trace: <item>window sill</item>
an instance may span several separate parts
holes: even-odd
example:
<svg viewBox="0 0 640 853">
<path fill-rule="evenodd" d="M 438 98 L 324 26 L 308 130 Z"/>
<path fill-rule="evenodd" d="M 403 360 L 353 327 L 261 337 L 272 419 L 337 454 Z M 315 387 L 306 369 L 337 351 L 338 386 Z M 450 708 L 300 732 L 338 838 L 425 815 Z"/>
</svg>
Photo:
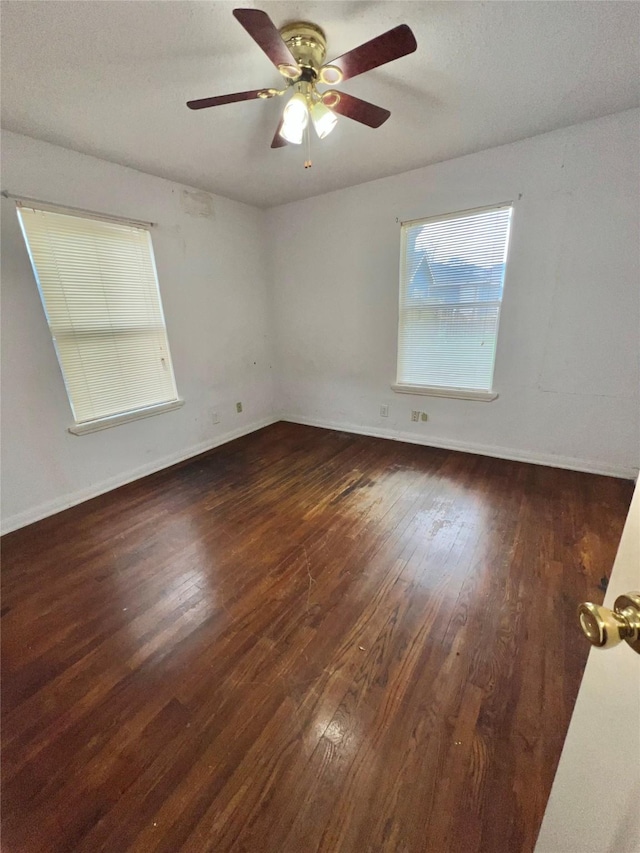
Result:
<svg viewBox="0 0 640 853">
<path fill-rule="evenodd" d="M 397 393 L 442 397 L 460 399 L 482 401 L 489 402 L 495 400 L 499 395 L 494 391 L 471 390 L 452 388 L 403 384 L 392 384 L 390 388 Z"/>
<path fill-rule="evenodd" d="M 177 409 L 184 405 L 184 400 L 176 400 L 136 410 L 94 420 L 76 424 L 67 430 L 74 435 L 82 435 L 95 432 L 106 429 L 126 423 Z"/>
</svg>

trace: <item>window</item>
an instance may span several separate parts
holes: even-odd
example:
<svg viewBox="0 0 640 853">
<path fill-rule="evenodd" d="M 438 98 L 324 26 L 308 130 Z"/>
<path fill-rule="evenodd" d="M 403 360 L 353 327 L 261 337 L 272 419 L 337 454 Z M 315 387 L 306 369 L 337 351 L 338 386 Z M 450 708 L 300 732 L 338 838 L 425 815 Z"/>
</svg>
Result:
<svg viewBox="0 0 640 853">
<path fill-rule="evenodd" d="M 492 386 L 499 320 L 512 209 L 509 204 L 446 216 L 403 223 L 400 286 L 397 384 L 393 386 L 396 391 L 489 400 L 496 398 Z"/>
<path fill-rule="evenodd" d="M 25 202 L 18 202 L 18 214 L 75 420 L 71 431 L 80 434 L 179 406 L 156 273 L 150 234 L 144 226 L 28 206 Z"/>
</svg>

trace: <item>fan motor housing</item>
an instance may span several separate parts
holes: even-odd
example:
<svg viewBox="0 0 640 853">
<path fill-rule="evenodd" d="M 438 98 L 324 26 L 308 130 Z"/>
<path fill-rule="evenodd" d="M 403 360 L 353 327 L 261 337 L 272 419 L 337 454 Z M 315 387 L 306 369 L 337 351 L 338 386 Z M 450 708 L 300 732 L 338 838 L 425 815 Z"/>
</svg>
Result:
<svg viewBox="0 0 640 853">
<path fill-rule="evenodd" d="M 279 32 L 300 67 L 315 80 L 319 70 L 323 64 L 326 54 L 326 37 L 324 31 L 318 26 L 310 22 L 296 21 L 282 27 Z M 308 75 L 303 74 L 303 78 Z"/>
</svg>

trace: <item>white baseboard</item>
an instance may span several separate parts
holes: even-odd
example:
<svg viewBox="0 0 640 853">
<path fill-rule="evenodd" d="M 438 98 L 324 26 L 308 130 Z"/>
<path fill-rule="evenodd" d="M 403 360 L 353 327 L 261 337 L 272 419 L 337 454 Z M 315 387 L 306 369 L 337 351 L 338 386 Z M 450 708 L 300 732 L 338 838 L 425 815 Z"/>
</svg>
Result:
<svg viewBox="0 0 640 853">
<path fill-rule="evenodd" d="M 618 467 L 580 458 L 539 453 L 531 453 L 511 448 L 436 438 L 427 436 L 423 437 L 412 433 L 376 427 L 369 427 L 349 423 L 337 422 L 281 413 L 280 420 L 311 426 L 409 443 L 471 453 L 491 457 L 583 472 L 636 480 L 638 476 L 638 469 L 630 467 Z"/>
<path fill-rule="evenodd" d="M 423 437 L 411 433 L 375 427 L 369 427 L 348 423 L 330 421 L 289 414 L 282 414 L 264 418 L 177 453 L 165 457 L 131 471 L 26 510 L 3 519 L 1 529 L 3 535 L 161 470 L 188 459 L 281 420 L 316 427 L 422 445 L 541 465 L 635 480 L 638 476 L 638 469 L 610 466 L 579 458 L 527 452 L 509 448 Z"/>
<path fill-rule="evenodd" d="M 277 415 L 261 419 L 176 453 L 161 458 L 123 474 L 105 480 L 88 488 L 78 490 L 3 519 L 1 530 L 3 535 L 81 503 L 117 488 L 183 461 L 281 420 Z"/>
</svg>

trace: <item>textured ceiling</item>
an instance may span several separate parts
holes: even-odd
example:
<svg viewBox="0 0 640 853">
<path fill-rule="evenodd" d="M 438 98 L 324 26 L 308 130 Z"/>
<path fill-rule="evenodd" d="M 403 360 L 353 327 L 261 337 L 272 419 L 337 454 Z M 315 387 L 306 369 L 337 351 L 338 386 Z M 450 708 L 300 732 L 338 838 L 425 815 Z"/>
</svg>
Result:
<svg viewBox="0 0 640 853">
<path fill-rule="evenodd" d="M 326 29 L 329 59 L 404 21 L 412 27 L 418 42 L 418 52 L 345 83 L 344 90 L 391 109 L 391 119 L 377 131 L 341 118 L 335 131 L 323 142 L 313 140 L 313 169 L 303 169 L 304 152 L 296 146 L 273 150 L 269 147 L 283 104 L 282 100 L 244 102 L 192 113 L 185 106 L 185 100 L 279 84 L 279 75 L 230 13 L 239 2 L 121 0 L 2 0 L 2 123 L 5 128 L 252 204 L 268 206 L 367 181 L 640 105 L 640 4 L 636 2 L 372 2 L 258 2 L 278 26 L 296 18 L 314 21 Z"/>
</svg>

